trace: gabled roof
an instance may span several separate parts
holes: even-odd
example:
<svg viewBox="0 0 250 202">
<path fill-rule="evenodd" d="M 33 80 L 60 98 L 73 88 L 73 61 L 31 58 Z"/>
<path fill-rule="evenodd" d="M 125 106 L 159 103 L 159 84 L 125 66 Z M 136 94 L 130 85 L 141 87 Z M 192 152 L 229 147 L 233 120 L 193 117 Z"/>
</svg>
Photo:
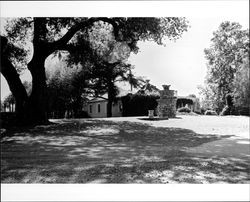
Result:
<svg viewBox="0 0 250 202">
<path fill-rule="evenodd" d="M 88 103 L 101 102 L 107 101 L 108 100 L 100 97 L 96 97 L 88 101 Z"/>
<path fill-rule="evenodd" d="M 107 101 L 108 97 L 108 94 L 106 93 L 104 94 L 103 95 L 99 97 L 95 97 L 89 98 L 89 102 L 88 100 L 89 104 L 91 102 L 100 102 Z M 135 91 L 136 92 L 132 91 L 132 92 L 129 90 L 125 90 L 119 87 L 119 95 L 118 93 L 117 98 L 121 98 L 121 97 L 125 96 L 130 93 L 134 94 L 137 92 Z"/>
</svg>

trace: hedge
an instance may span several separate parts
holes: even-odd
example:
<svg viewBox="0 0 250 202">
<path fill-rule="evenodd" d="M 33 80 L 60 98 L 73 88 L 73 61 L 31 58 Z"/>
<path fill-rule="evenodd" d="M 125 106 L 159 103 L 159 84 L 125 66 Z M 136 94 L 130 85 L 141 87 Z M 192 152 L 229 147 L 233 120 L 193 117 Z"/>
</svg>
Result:
<svg viewBox="0 0 250 202">
<path fill-rule="evenodd" d="M 151 95 L 133 94 L 135 95 L 128 95 L 124 96 L 121 98 L 123 106 L 123 116 L 147 116 L 148 114 L 148 110 L 154 110 L 156 109 L 158 104 L 157 99 L 159 99 L 159 96 Z"/>
</svg>

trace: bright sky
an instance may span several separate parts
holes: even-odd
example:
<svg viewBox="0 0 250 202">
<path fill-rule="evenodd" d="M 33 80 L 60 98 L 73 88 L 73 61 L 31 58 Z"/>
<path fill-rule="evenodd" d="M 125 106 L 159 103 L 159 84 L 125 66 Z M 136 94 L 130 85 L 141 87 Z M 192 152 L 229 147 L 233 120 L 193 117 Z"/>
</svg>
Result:
<svg viewBox="0 0 250 202">
<path fill-rule="evenodd" d="M 188 17 L 191 26 L 188 31 L 183 34 L 183 37 L 175 42 L 168 41 L 166 47 L 160 46 L 154 43 L 150 42 L 140 44 L 140 52 L 136 55 L 132 55 L 130 59 L 131 63 L 135 65 L 135 72 L 139 75 L 143 75 L 150 79 L 151 83 L 155 85 L 159 88 L 162 88 L 162 84 L 170 84 L 172 89 L 178 90 L 178 95 L 183 95 L 196 94 L 198 97 L 198 91 L 197 86 L 203 84 L 207 72 L 206 63 L 204 56 L 204 49 L 210 47 L 210 39 L 213 37 L 212 32 L 219 28 L 220 23 L 226 20 L 238 22 L 245 28 L 249 27 L 249 23 L 248 18 L 206 18 Z"/>
<path fill-rule="evenodd" d="M 131 55 L 129 61 L 136 66 L 134 70 L 138 76 L 144 76 L 160 89 L 162 84 L 170 84 L 172 89 L 177 90 L 179 95 L 183 95 L 196 94 L 198 97 L 198 91 L 197 86 L 203 84 L 206 73 L 206 61 L 204 57 L 204 49 L 209 47 L 213 31 L 217 30 L 220 23 L 227 20 L 230 21 L 238 22 L 242 25 L 244 29 L 249 28 L 249 14 L 248 1 L 222 1 L 220 5 L 214 2 L 216 1 L 205 1 L 205 3 L 211 3 L 205 5 L 195 1 L 191 3 L 188 1 L 180 1 L 176 3 L 182 2 L 182 4 L 174 5 L 171 4 L 169 10 L 170 16 L 187 16 L 191 26 L 188 31 L 184 33 L 182 38 L 174 42 L 167 41 L 166 46 L 159 46 L 152 42 L 139 42 L 140 52 L 136 55 Z M 153 3 L 157 7 L 151 16 L 163 16 L 164 10 L 162 12 L 162 2 L 142 2 L 145 9 L 139 12 L 139 14 L 132 10 L 132 14 L 129 12 L 127 16 L 146 16 L 145 11 L 152 9 L 148 3 Z M 9 94 L 8 84 L 1 74 L 1 99 L 2 99 Z M 4 5 L 6 9 L 1 10 L 3 14 L 2 16 L 13 16 L 14 10 L 11 3 L 12 9 L 8 11 L 12 14 L 7 13 L 9 6 Z M 35 7 L 30 14 L 20 13 L 22 14 L 14 14 L 14 16 L 40 16 L 41 13 L 34 15 L 37 8 Z M 48 15 L 42 13 L 42 16 L 61 16 L 51 12 L 47 11 Z M 21 78 L 25 80 L 30 79 L 29 73 L 25 73 Z M 125 16 L 127 15 L 122 15 L 116 10 L 112 16 Z M 64 15 L 67 16 L 79 16 L 78 11 L 76 14 Z M 110 16 L 108 12 L 104 12 L 103 16 Z M 122 6 L 131 8 L 128 4 L 132 2 L 130 2 Z M 98 11 L 93 14 L 98 16 Z M 165 6 L 169 2 L 163 2 Z M 89 12 L 86 16 L 90 15 L 94 16 Z M 21 7 L 23 4 L 15 6 Z M 114 1 L 111 6 L 114 6 Z M 174 9 L 171 9 L 171 5 Z"/>
</svg>

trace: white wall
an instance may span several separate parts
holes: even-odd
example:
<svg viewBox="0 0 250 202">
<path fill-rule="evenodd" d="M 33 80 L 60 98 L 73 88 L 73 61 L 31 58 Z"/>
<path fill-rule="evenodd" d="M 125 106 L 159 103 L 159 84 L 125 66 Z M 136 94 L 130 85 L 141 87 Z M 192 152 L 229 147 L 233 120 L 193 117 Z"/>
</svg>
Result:
<svg viewBox="0 0 250 202">
<path fill-rule="evenodd" d="M 88 112 L 89 116 L 93 117 L 94 118 L 108 117 L 107 116 L 107 102 L 105 101 L 101 101 L 99 102 L 93 102 L 88 104 Z M 98 105 L 100 105 L 100 112 L 98 112 Z M 92 113 L 90 110 L 90 106 L 92 106 Z"/>
<path fill-rule="evenodd" d="M 107 117 L 107 101 L 99 101 L 95 102 L 92 102 L 88 103 L 87 107 L 87 111 L 90 117 L 94 118 L 98 118 Z M 114 117 L 118 117 L 122 116 L 122 111 L 120 109 L 120 105 L 122 105 L 122 101 L 121 103 L 120 99 L 117 103 L 112 105 L 112 116 Z M 100 112 L 98 112 L 98 103 L 100 106 Z M 90 106 L 92 106 L 92 112 L 90 112 Z"/>
</svg>

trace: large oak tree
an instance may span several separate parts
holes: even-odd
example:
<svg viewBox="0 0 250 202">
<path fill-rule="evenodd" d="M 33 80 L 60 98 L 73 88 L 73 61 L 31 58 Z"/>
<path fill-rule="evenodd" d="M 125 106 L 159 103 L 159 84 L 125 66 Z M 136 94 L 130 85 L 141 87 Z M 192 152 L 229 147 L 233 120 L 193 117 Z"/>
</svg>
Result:
<svg viewBox="0 0 250 202">
<path fill-rule="evenodd" d="M 6 34 L 1 37 L 1 72 L 8 82 L 10 89 L 16 101 L 16 108 L 19 119 L 29 124 L 33 123 L 35 124 L 47 122 L 46 109 L 47 96 L 46 89 L 45 60 L 52 54 L 58 53 L 60 51 L 68 51 L 68 53 L 74 55 L 74 58 L 87 61 L 94 54 L 89 54 L 94 50 L 91 41 L 91 31 L 96 22 L 104 22 L 109 24 L 112 30 L 112 34 L 116 42 L 124 42 L 133 52 L 138 52 L 137 42 L 140 40 L 152 40 L 159 44 L 163 44 L 164 38 L 175 39 L 179 38 L 188 26 L 185 18 L 94 18 L 50 18 L 44 17 L 42 18 L 25 18 L 9 19 L 5 27 Z M 18 70 L 26 65 L 32 76 L 32 91 L 30 96 L 28 96 L 23 85 L 19 77 Z M 28 46 L 32 46 L 31 50 L 27 51 Z M 25 57 L 26 54 L 30 57 Z"/>
</svg>

